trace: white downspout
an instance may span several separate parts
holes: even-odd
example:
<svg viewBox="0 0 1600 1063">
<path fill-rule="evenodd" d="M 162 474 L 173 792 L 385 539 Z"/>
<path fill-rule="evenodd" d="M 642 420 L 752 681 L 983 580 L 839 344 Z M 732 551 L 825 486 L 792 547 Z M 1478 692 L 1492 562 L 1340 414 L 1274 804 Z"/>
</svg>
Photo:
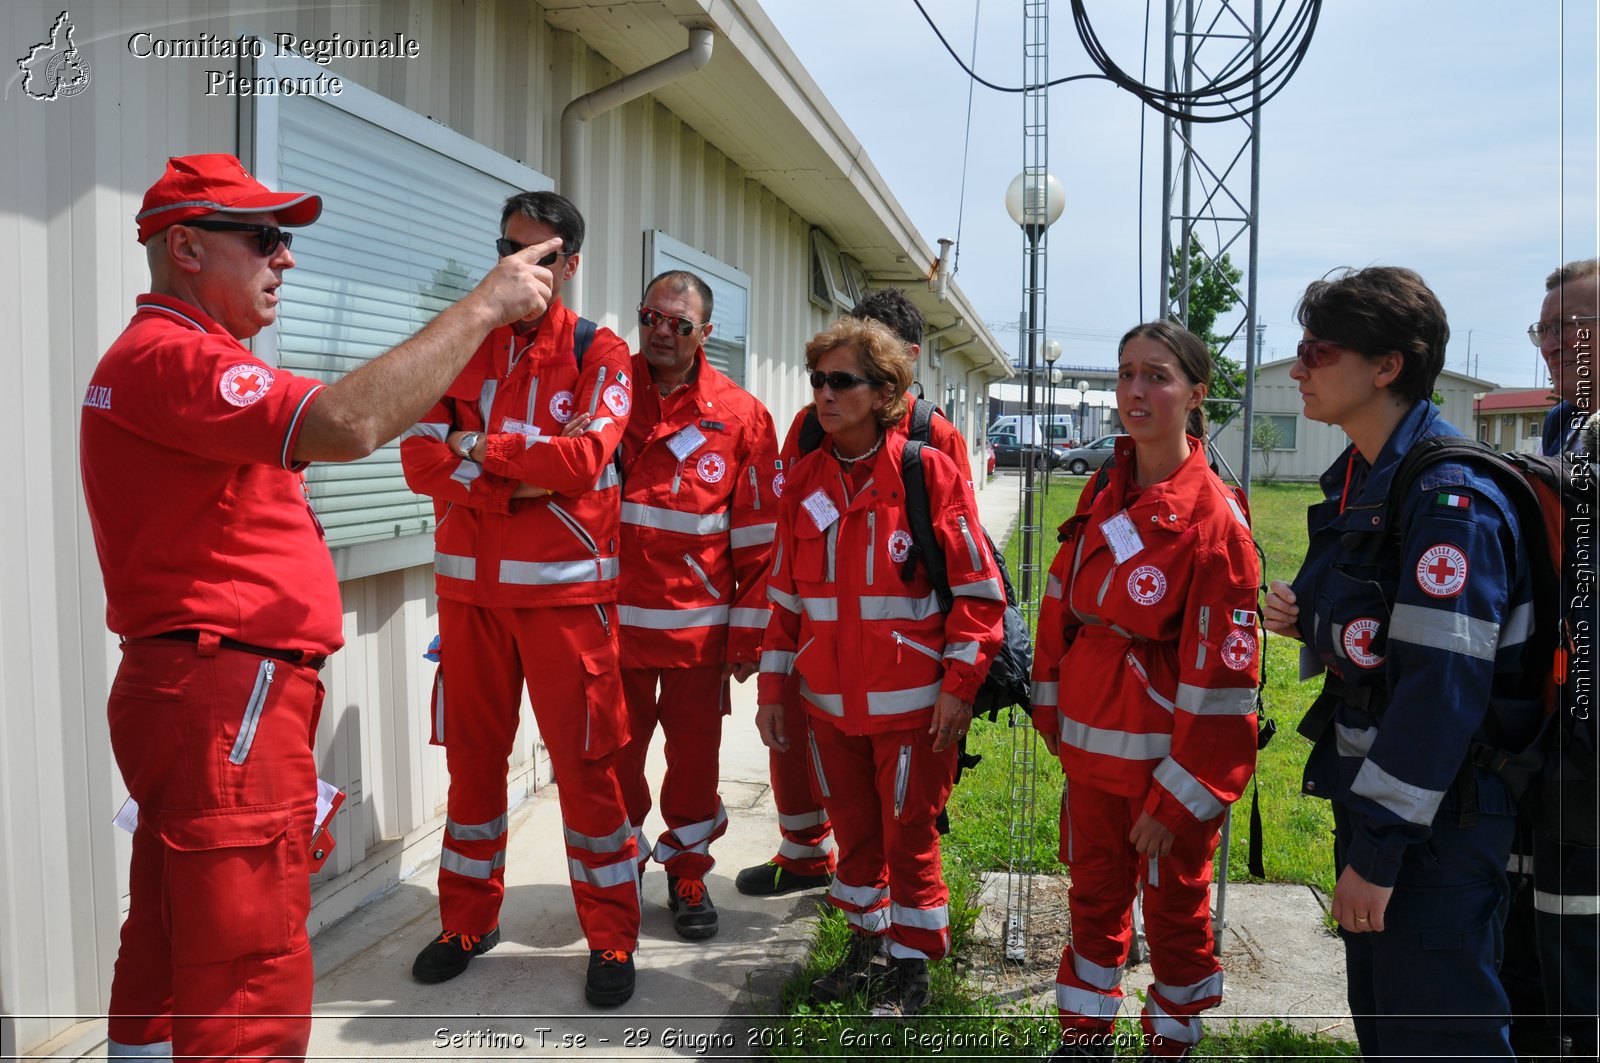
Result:
<svg viewBox="0 0 1600 1063">
<path fill-rule="evenodd" d="M 586 121 L 702 68 L 708 63 L 712 55 L 714 35 L 710 28 L 694 28 L 689 30 L 689 44 L 685 50 L 575 99 L 564 109 L 561 119 L 561 154 L 559 191 L 570 199 L 577 194 L 581 183 Z"/>
</svg>

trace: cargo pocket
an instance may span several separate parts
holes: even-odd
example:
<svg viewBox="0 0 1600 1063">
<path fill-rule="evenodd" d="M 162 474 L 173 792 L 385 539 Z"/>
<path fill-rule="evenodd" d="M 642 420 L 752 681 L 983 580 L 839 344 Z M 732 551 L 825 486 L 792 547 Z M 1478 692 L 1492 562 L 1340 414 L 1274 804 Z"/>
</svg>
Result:
<svg viewBox="0 0 1600 1063">
<path fill-rule="evenodd" d="M 294 937 L 294 913 L 290 890 L 292 806 L 280 806 L 170 813 L 163 816 L 158 831 L 167 850 L 170 931 L 174 961 L 184 965 L 226 962 L 251 955 L 280 955 L 289 951 Z"/>
<path fill-rule="evenodd" d="M 629 730 L 626 710 L 622 693 L 615 642 L 609 640 L 606 644 L 581 653 L 581 659 L 584 671 L 585 719 L 582 753 L 584 759 L 593 760 L 602 758 L 626 743 Z"/>
<path fill-rule="evenodd" d="M 429 741 L 431 745 L 443 747 L 445 743 L 445 695 L 442 663 L 436 667 L 431 689 L 430 714 L 431 725 Z"/>
</svg>

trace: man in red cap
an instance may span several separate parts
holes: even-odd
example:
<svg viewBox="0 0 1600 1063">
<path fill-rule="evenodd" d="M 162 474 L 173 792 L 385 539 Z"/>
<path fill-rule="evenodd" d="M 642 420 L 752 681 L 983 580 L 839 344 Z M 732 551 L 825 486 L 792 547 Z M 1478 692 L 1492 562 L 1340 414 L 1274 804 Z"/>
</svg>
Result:
<svg viewBox="0 0 1600 1063">
<path fill-rule="evenodd" d="M 316 673 L 342 642 L 342 608 L 333 566 L 298 473 L 310 462 L 358 459 L 407 428 L 439 397 L 490 330 L 545 308 L 552 280 L 537 261 L 557 246 L 551 240 L 502 259 L 477 287 L 409 340 L 330 385 L 269 366 L 240 343 L 275 321 L 284 271 L 294 267 L 289 227 L 311 224 L 322 211 L 319 196 L 265 189 L 232 155 L 173 157 L 135 216 L 152 277 L 131 321 L 99 362 L 82 407 L 81 457 L 86 499 L 106 587 L 108 626 L 122 637 L 122 658 L 107 710 L 113 751 L 139 813 L 130 872 L 130 904 L 110 994 L 110 1057 L 302 1058 L 309 1038 L 313 972 L 307 933 L 309 852 L 317 790 L 312 748 L 323 691 Z"/>
</svg>

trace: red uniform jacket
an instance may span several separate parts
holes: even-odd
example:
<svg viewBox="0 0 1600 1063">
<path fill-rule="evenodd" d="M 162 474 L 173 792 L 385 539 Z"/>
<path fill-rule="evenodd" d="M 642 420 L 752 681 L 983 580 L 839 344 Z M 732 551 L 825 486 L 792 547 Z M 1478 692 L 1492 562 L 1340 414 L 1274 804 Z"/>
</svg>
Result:
<svg viewBox="0 0 1600 1063">
<path fill-rule="evenodd" d="M 624 667 L 666 668 L 756 661 L 768 614 L 765 576 L 776 532 L 777 498 L 772 489 L 777 466 L 776 430 L 765 406 L 706 361 L 700 350 L 693 384 L 665 400 L 650 385 L 649 365 L 642 354 L 633 356 L 633 379 L 643 382 L 624 436 L 619 616 L 623 631 L 621 660 Z"/>
<path fill-rule="evenodd" d="M 954 601 L 948 614 L 942 612 L 924 566 L 903 567 L 912 544 L 900 464 L 906 437 L 891 430 L 865 473 L 868 477 L 850 501 L 845 499 L 844 474 L 828 439 L 791 469 L 783 492 L 777 550 L 767 592 L 774 605 L 762 648 L 759 702 L 781 703 L 784 677 L 796 671 L 809 712 L 854 735 L 925 726 L 941 689 L 970 702 L 981 684 L 1001 635 L 1005 595 L 978 521 L 974 496 L 952 461 L 929 447 L 922 457 L 934 530 L 945 553 Z"/>
<path fill-rule="evenodd" d="M 1232 493 L 1207 466 L 1204 448 L 1193 439 L 1194 451 L 1172 476 L 1131 496 L 1133 444 L 1119 440 L 1109 483 L 1096 498 L 1091 480 L 1073 517 L 1062 525 L 1063 543 L 1053 563 L 1039 617 L 1033 692 L 1035 726 L 1058 741 L 1060 757 L 1068 777 L 1116 794 L 1145 798 L 1145 810 L 1171 830 L 1214 818 L 1239 797 L 1253 771 L 1256 746 L 1255 689 L 1260 679 L 1256 615 L 1259 569 L 1245 513 Z"/>
<path fill-rule="evenodd" d="M 954 424 L 943 415 L 935 415 L 930 421 L 927 444 L 948 456 L 956 463 L 960 476 L 971 488 L 973 484 L 966 441 Z M 808 403 L 796 414 L 786 435 L 781 450 L 783 469 L 788 470 L 802 456 L 799 451 L 800 428 L 807 414 L 814 407 Z M 909 433 L 912 416 L 911 406 L 908 401 L 907 414 L 897 429 L 903 435 Z"/>
<path fill-rule="evenodd" d="M 619 485 L 613 459 L 632 407 L 632 381 L 627 346 L 609 330 L 598 329 L 579 372 L 573 353 L 574 312 L 554 301 L 531 338 L 519 336 L 509 327 L 494 330 L 444 397 L 402 440 L 401 457 L 409 486 L 435 499 L 441 514 L 435 534 L 436 585 L 439 596 L 492 608 L 614 602 L 617 575 Z M 483 464 L 460 458 L 445 443 L 450 432 L 464 429 L 489 432 Z M 560 435 L 568 420 L 592 412 L 594 422 L 576 438 Z M 549 489 L 552 494 L 532 499 L 511 499 L 512 491 L 522 482 Z"/>
</svg>

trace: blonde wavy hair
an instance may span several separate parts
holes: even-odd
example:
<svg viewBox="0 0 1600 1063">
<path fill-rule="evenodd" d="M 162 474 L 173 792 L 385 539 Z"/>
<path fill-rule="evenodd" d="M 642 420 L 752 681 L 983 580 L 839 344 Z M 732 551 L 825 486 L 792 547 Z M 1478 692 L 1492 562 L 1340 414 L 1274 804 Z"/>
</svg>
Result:
<svg viewBox="0 0 1600 1063">
<path fill-rule="evenodd" d="M 886 429 L 899 424 L 904 418 L 908 407 L 907 392 L 912 382 L 912 369 L 905 344 L 889 329 L 878 321 L 847 316 L 839 319 L 807 342 L 805 353 L 807 370 L 815 370 L 822 357 L 836 348 L 849 347 L 857 352 L 864 375 L 877 387 L 890 388 L 890 401 L 875 413 L 879 426 Z"/>
</svg>

